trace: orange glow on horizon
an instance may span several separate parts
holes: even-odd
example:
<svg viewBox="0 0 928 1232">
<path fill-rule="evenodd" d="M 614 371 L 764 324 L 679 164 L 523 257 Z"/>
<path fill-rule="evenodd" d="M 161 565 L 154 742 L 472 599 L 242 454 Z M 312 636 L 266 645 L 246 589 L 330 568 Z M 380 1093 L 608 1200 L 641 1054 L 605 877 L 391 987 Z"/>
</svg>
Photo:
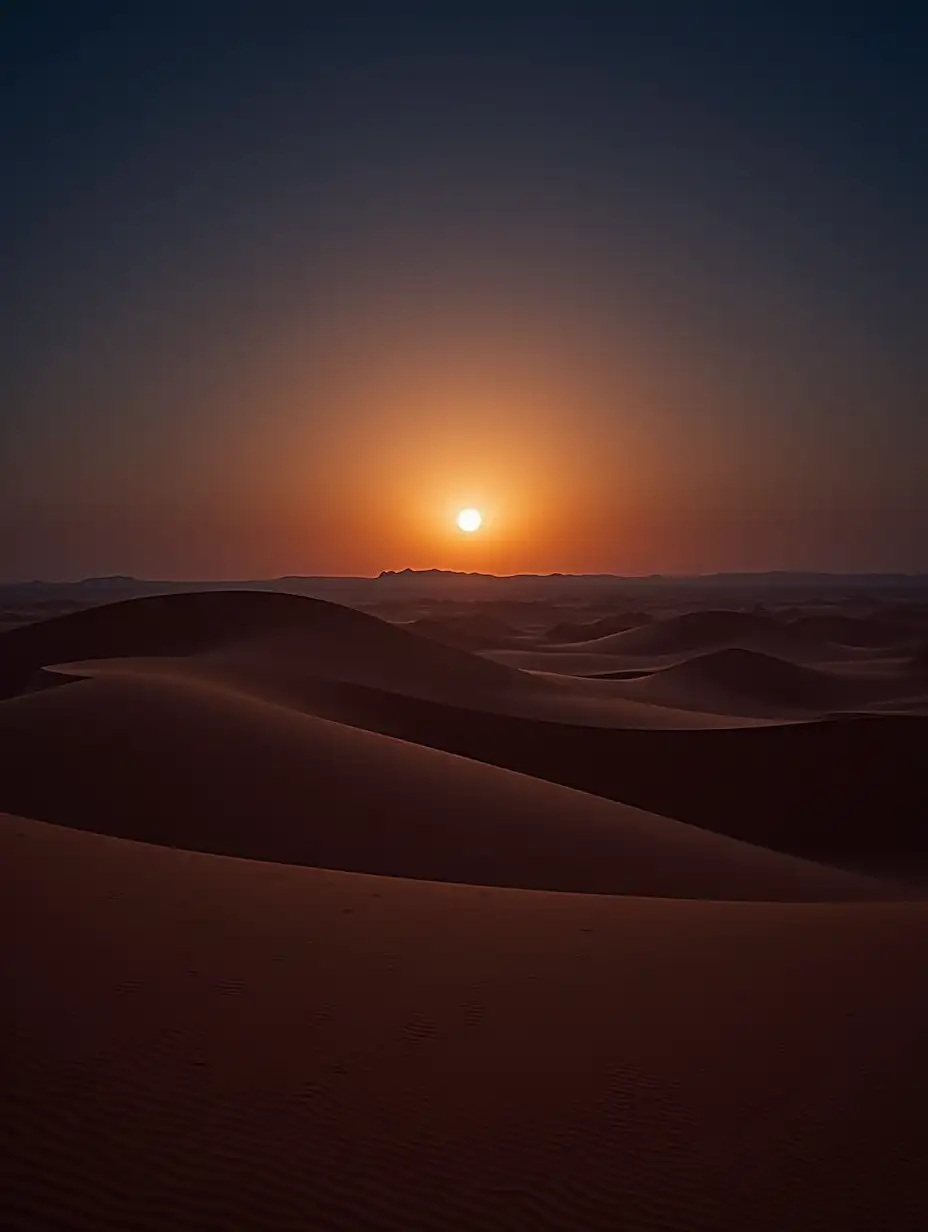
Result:
<svg viewBox="0 0 928 1232">
<path fill-rule="evenodd" d="M 678 525 L 693 503 L 698 444 L 686 447 L 661 432 L 660 388 L 633 379 L 634 367 L 627 361 L 622 379 L 568 355 L 555 339 L 493 339 L 487 353 L 442 338 L 429 350 L 427 329 L 349 349 L 346 342 L 310 372 L 303 361 L 279 362 L 272 387 L 255 392 L 265 404 L 280 408 L 242 461 L 251 479 L 251 514 L 265 511 L 263 540 L 280 573 L 370 574 L 407 568 L 496 573 L 607 572 L 647 573 L 691 563 L 673 558 Z M 480 532 L 463 531 L 456 520 L 464 509 L 480 510 Z M 325 408 L 324 424 L 303 409 Z M 258 558 L 258 527 L 249 536 Z"/>
</svg>

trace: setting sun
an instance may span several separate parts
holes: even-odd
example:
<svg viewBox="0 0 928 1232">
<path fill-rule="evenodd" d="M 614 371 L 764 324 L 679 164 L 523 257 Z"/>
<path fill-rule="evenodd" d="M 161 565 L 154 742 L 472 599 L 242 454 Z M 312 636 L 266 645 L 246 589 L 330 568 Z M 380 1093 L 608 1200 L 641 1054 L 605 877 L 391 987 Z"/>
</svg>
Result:
<svg viewBox="0 0 928 1232">
<path fill-rule="evenodd" d="M 476 508 L 466 508 L 459 512 L 457 518 L 457 525 L 459 529 L 465 532 L 471 533 L 476 531 L 481 527 L 483 520 L 481 513 Z"/>
</svg>

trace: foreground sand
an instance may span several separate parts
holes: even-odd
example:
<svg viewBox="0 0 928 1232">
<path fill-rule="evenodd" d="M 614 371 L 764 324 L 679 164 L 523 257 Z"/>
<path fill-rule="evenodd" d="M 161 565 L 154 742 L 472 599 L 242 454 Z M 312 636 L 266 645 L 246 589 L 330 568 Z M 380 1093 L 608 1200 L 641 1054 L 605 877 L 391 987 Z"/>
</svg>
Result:
<svg viewBox="0 0 928 1232">
<path fill-rule="evenodd" d="M 5 1052 L 10 1072 L 14 1227 L 344 1228 L 917 1229 L 928 1217 L 920 1144 L 924 1110 L 928 909 L 919 905 L 807 905 L 692 903 L 488 889 L 310 870 L 175 851 L 14 819 L 2 822 L 4 897 L 20 945 L 11 972 L 15 1011 Z"/>
</svg>

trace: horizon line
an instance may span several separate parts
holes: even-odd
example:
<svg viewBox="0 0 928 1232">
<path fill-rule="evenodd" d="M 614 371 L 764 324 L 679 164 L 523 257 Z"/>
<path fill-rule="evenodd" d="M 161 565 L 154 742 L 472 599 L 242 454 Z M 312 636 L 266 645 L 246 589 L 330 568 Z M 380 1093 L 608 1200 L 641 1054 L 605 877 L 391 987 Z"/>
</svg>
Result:
<svg viewBox="0 0 928 1232">
<path fill-rule="evenodd" d="M 184 584 L 229 585 L 311 582 L 378 582 L 396 579 L 436 577 L 501 581 L 531 580 L 546 581 L 602 580 L 622 582 L 675 581 L 694 581 L 720 579 L 791 578 L 826 579 L 898 579 L 928 582 L 928 571 L 884 570 L 825 570 L 805 569 L 721 570 L 704 573 L 673 573 L 623 574 L 604 572 L 574 573 L 556 571 L 545 573 L 529 572 L 505 574 L 435 568 L 419 569 L 405 568 L 397 570 L 385 569 L 378 574 L 287 574 L 264 577 L 145 577 L 128 574 L 89 575 L 72 579 L 36 578 L 2 580 L 0 587 L 117 585 L 121 584 L 164 585 Z"/>
</svg>

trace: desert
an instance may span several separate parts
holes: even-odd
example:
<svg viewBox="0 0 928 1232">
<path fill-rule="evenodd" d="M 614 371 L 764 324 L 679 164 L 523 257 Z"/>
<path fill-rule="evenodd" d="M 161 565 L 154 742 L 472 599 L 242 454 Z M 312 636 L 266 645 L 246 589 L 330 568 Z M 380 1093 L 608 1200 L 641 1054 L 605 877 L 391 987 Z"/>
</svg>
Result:
<svg viewBox="0 0 928 1232">
<path fill-rule="evenodd" d="M 928 695 L 907 649 L 918 642 L 922 614 L 873 634 L 874 625 L 706 610 L 697 621 L 655 610 L 634 650 L 598 652 L 639 664 L 629 679 L 570 674 L 535 605 L 531 624 L 498 628 L 504 648 L 464 649 L 412 624 L 303 594 L 221 589 L 99 602 L 37 620 L 31 607 L 0 636 L 0 800 L 13 1012 L 6 1029 L 14 1227 L 731 1227 L 918 1227 L 928 1209 L 917 1144 L 925 1075 L 917 1044 L 928 1024 L 923 763 Z M 593 723 L 584 708 L 591 679 L 599 682 Z"/>
</svg>

